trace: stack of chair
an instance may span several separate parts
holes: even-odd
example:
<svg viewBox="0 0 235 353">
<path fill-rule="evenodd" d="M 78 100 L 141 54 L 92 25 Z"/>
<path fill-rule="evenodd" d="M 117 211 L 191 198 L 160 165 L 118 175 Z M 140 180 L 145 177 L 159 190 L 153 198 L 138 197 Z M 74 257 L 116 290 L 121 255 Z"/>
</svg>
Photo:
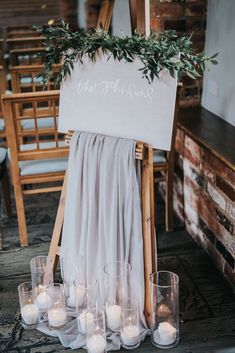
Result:
<svg viewBox="0 0 235 353">
<path fill-rule="evenodd" d="M 58 111 L 59 93 L 53 79 L 49 82 L 46 91 L 38 76 L 43 69 L 43 60 L 36 54 L 44 52 L 41 41 L 41 37 L 28 32 L 27 29 L 20 29 L 18 33 L 16 29 L 8 32 L 8 36 L 6 40 L 8 51 L 10 84 L 7 88 L 11 88 L 12 94 L 3 95 L 2 100 L 2 105 L 5 122 L 7 141 L 9 150 L 8 158 L 15 198 L 19 229 L 20 245 L 25 246 L 29 244 L 26 223 L 24 201 L 25 194 L 29 197 L 34 194 L 52 192 L 60 190 L 67 164 L 68 152 L 68 147 L 65 145 L 63 135 L 58 133 Z M 7 87 L 3 87 L 1 93 L 2 95 Z M 55 72 L 59 69 L 59 65 L 54 68 Z"/>
</svg>

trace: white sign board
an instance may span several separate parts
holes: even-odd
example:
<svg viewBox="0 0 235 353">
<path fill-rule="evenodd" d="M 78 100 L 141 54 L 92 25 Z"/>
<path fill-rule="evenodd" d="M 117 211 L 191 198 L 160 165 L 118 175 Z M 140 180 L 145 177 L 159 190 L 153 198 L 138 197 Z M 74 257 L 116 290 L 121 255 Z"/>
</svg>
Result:
<svg viewBox="0 0 235 353">
<path fill-rule="evenodd" d="M 59 120 L 59 131 L 65 133 L 69 130 L 75 130 L 84 131 L 119 137 L 128 138 L 149 143 L 155 148 L 166 150 L 170 149 L 177 84 L 177 81 L 170 76 L 168 72 L 164 71 L 160 74 L 160 79 L 155 79 L 152 84 L 149 84 L 146 79 L 141 77 L 141 72 L 137 70 L 144 65 L 138 59 L 133 63 L 120 62 L 116 61 L 111 58 L 107 61 L 107 57 L 102 56 L 95 61 L 97 62 L 91 62 L 88 58 L 84 58 L 83 63 L 77 62 L 74 66 L 74 70 L 71 76 L 67 76 L 61 86 Z"/>
</svg>

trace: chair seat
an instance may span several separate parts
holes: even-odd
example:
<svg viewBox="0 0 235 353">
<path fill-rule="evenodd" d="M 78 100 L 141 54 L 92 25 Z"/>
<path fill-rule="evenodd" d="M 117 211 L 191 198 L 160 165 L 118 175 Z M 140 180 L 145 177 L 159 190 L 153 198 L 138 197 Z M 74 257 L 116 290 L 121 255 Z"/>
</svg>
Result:
<svg viewBox="0 0 235 353">
<path fill-rule="evenodd" d="M 63 158 L 48 159 L 21 161 L 19 163 L 20 171 L 20 175 L 23 176 L 33 175 L 38 174 L 49 173 L 62 172 L 66 170 L 67 166 L 68 158 L 66 157 L 61 157 Z M 37 145 L 35 144 L 25 144 L 20 146 L 21 151 L 28 151 L 37 149 Z M 55 142 L 42 142 L 39 144 L 41 149 L 55 148 L 56 146 Z M 66 144 L 62 141 L 60 141 L 59 144 L 60 147 L 66 147 Z M 10 152 L 8 149 L 8 156 L 10 160 Z"/>
<path fill-rule="evenodd" d="M 31 76 L 24 76 L 26 77 L 21 77 L 20 79 L 20 83 L 23 84 L 32 84 L 33 82 L 36 83 L 41 83 L 42 79 L 39 77 L 34 77 L 34 78 Z"/>
<path fill-rule="evenodd" d="M 48 128 L 54 127 L 54 118 L 50 117 L 46 118 L 38 118 L 37 121 L 38 127 L 39 129 Z M 21 125 L 23 129 L 28 130 L 35 129 L 35 123 L 34 119 L 24 119 L 26 120 L 22 120 Z"/>
<path fill-rule="evenodd" d="M 154 150 L 153 153 L 153 164 L 159 164 L 166 163 L 167 161 L 166 155 L 165 154 L 166 152 L 159 150 Z"/>
<path fill-rule="evenodd" d="M 0 164 L 5 160 L 7 151 L 5 148 L 0 147 Z"/>
<path fill-rule="evenodd" d="M 63 158 L 53 159 L 37 160 L 27 161 L 23 161 L 19 162 L 20 170 L 20 175 L 23 176 L 48 173 L 62 172 L 66 170 L 67 166 L 68 159 L 65 157 Z"/>
<path fill-rule="evenodd" d="M 0 118 L 0 131 L 5 131 L 5 123 L 4 119 Z"/>
</svg>

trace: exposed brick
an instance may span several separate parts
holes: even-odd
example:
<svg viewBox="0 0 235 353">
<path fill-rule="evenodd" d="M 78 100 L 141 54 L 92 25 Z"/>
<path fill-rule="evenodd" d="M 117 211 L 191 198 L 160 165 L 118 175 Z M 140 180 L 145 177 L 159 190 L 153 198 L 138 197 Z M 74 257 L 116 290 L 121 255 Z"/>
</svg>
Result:
<svg viewBox="0 0 235 353">
<path fill-rule="evenodd" d="M 186 30 L 195 32 L 198 31 L 202 31 L 200 30 L 205 29 L 205 24 L 203 20 L 204 19 L 198 18 L 188 18 L 187 16 L 186 21 Z"/>
<path fill-rule="evenodd" d="M 205 222 L 200 218 L 199 219 L 199 226 L 204 234 L 205 234 L 209 241 L 210 241 L 214 246 L 216 242 L 216 238 L 212 231 L 208 228 Z"/>
<path fill-rule="evenodd" d="M 227 180 L 231 185 L 235 185 L 235 172 L 231 171 L 233 170 L 227 169 Z"/>
<path fill-rule="evenodd" d="M 234 269 L 234 265 L 235 261 L 234 258 L 221 242 L 218 239 L 216 242 L 216 247 L 217 249 L 221 254 L 232 269 Z"/>
<path fill-rule="evenodd" d="M 235 201 L 235 189 L 223 179 L 217 175 L 216 178 L 216 184 L 217 188 L 221 190 L 231 201 Z"/>
<path fill-rule="evenodd" d="M 199 165 L 199 161 L 197 157 L 195 156 L 191 150 L 185 147 L 184 150 L 184 159 L 190 161 L 193 165 L 197 166 Z"/>
<path fill-rule="evenodd" d="M 188 3 L 185 9 L 185 15 L 188 16 L 198 16 L 203 17 L 205 14 L 205 2 L 203 1 L 199 2 L 196 2 Z"/>
<path fill-rule="evenodd" d="M 191 179 L 195 181 L 200 188 L 206 189 L 206 184 L 207 186 L 206 180 L 202 175 L 185 160 L 184 159 L 184 164 L 183 166 L 186 177 L 187 176 Z"/>
<path fill-rule="evenodd" d="M 217 208 L 215 208 L 216 214 L 216 218 L 220 224 L 222 224 L 227 231 L 231 234 L 233 234 L 234 228 L 234 226 L 232 222 Z"/>
<path fill-rule="evenodd" d="M 178 3 L 162 3 L 158 2 L 156 8 L 156 15 L 161 17 L 170 18 L 175 18 L 184 16 L 185 11 L 185 7 L 184 4 Z"/>
<path fill-rule="evenodd" d="M 207 149 L 203 149 L 203 158 L 204 160 L 216 174 L 223 178 L 223 177 L 226 178 L 227 174 L 227 166 L 220 160 L 215 156 L 208 150 Z"/>
<path fill-rule="evenodd" d="M 215 183 L 216 177 L 216 176 L 213 170 L 209 164 L 202 159 L 199 164 L 199 168 L 204 177 L 213 184 Z"/>
<path fill-rule="evenodd" d="M 228 202 L 226 202 L 226 212 L 229 217 L 234 221 L 235 221 L 235 208 L 234 204 L 232 204 Z"/>
<path fill-rule="evenodd" d="M 185 32 L 186 30 L 186 28 L 185 19 L 181 19 L 183 20 L 165 20 L 164 25 L 164 29 L 167 30 L 175 30 L 179 32 Z"/>
<path fill-rule="evenodd" d="M 192 140 L 189 136 L 185 135 L 185 140 L 184 145 L 185 143 L 185 148 L 187 148 L 196 159 L 200 160 L 201 158 L 202 153 L 201 152 L 201 148 L 196 142 Z"/>
<path fill-rule="evenodd" d="M 224 198 L 218 190 L 213 187 L 210 183 L 208 183 L 207 188 L 209 194 L 212 199 L 222 210 L 226 210 L 226 202 Z"/>
<path fill-rule="evenodd" d="M 175 144 L 175 148 L 178 153 L 182 155 L 183 155 L 184 147 L 184 134 L 183 130 L 179 129 L 177 129 Z"/>
<path fill-rule="evenodd" d="M 158 33 L 163 31 L 164 29 L 164 23 L 162 19 L 155 17 L 157 16 L 152 16 L 151 19 L 151 30 Z"/>
<path fill-rule="evenodd" d="M 222 272 L 224 272 L 225 264 L 226 262 L 224 258 L 216 249 L 210 242 L 208 242 L 207 247 L 207 249 L 206 249 L 209 255 L 210 255 L 214 262 Z"/>
</svg>

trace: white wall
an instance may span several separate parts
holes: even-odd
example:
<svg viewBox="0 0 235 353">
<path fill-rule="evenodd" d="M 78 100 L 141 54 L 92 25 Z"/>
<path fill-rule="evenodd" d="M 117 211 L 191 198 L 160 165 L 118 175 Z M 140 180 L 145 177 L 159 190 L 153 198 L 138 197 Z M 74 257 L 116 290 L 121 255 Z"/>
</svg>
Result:
<svg viewBox="0 0 235 353">
<path fill-rule="evenodd" d="M 231 124 L 235 126 L 235 0 L 208 0 L 207 28 L 206 33 L 206 39 L 205 52 L 209 55 L 219 52 L 218 60 L 219 64 L 211 67 L 209 72 L 205 72 L 204 77 L 204 84 L 203 89 L 202 104 L 205 108 L 219 116 Z"/>
</svg>

